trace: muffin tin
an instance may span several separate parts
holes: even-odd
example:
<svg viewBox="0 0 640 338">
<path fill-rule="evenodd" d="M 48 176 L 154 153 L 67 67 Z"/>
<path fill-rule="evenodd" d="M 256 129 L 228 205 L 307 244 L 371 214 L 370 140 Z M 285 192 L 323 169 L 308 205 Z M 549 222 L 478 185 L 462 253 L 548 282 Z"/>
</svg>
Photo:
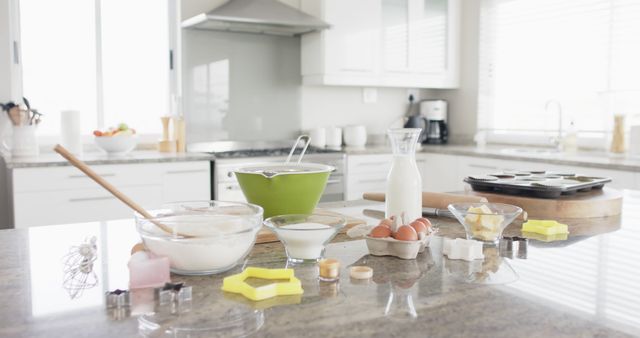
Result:
<svg viewBox="0 0 640 338">
<path fill-rule="evenodd" d="M 607 177 L 598 177 L 578 175 L 573 173 L 559 173 L 547 171 L 514 171 L 512 172 L 501 172 L 488 175 L 478 176 L 469 176 L 464 179 L 464 182 L 469 183 L 474 191 L 482 191 L 516 195 L 520 195 L 544 198 L 556 198 L 562 195 L 569 195 L 603 188 L 605 184 L 613 180 Z"/>
</svg>

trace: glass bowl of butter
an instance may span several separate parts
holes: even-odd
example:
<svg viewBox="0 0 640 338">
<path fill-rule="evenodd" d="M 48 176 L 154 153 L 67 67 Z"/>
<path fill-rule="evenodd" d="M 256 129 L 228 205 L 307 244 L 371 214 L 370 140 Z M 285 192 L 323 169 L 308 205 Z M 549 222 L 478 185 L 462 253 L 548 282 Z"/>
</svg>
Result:
<svg viewBox="0 0 640 338">
<path fill-rule="evenodd" d="M 503 230 L 517 218 L 523 212 L 522 208 L 513 205 L 497 203 L 456 203 L 448 205 L 448 209 L 465 228 L 467 239 L 472 239 L 486 242 L 497 243 L 501 237 Z"/>
</svg>

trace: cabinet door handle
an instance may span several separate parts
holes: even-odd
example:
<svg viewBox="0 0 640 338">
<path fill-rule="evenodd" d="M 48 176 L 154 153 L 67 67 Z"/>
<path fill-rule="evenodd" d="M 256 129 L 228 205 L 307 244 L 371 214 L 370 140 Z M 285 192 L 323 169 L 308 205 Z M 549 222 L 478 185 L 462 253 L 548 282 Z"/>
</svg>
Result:
<svg viewBox="0 0 640 338">
<path fill-rule="evenodd" d="M 227 173 L 227 177 L 232 178 L 233 177 L 233 173 L 234 172 L 230 171 L 228 172 Z"/>
<path fill-rule="evenodd" d="M 73 198 L 69 199 L 69 202 L 81 202 L 92 201 L 107 200 L 111 200 L 116 198 L 113 196 L 103 196 L 101 197 L 95 197 L 77 198 Z"/>
<path fill-rule="evenodd" d="M 342 181 L 338 179 L 334 180 L 329 180 L 328 179 L 327 184 L 334 184 L 341 183 Z"/>
<path fill-rule="evenodd" d="M 190 170 L 170 170 L 165 173 L 170 174 L 178 174 L 193 173 L 208 172 L 208 170 L 204 169 L 192 169 Z"/>
<path fill-rule="evenodd" d="M 231 191 L 236 190 L 240 190 L 240 187 L 238 186 L 229 185 L 231 186 L 226 186 L 225 189 Z"/>
<path fill-rule="evenodd" d="M 368 162 L 356 164 L 359 166 L 371 166 L 386 165 L 390 163 L 385 161 L 383 161 L 378 162 Z"/>
<path fill-rule="evenodd" d="M 470 164 L 468 166 L 472 168 L 487 169 L 495 170 L 498 168 L 496 167 L 482 165 Z"/>
<path fill-rule="evenodd" d="M 73 179 L 82 178 L 88 178 L 88 176 L 84 175 L 70 175 L 67 177 Z M 117 175 L 113 173 L 106 173 L 104 174 L 98 174 L 99 176 L 106 177 L 112 177 Z"/>
<path fill-rule="evenodd" d="M 386 182 L 386 178 L 382 178 L 380 179 L 366 179 L 358 180 L 359 183 L 371 183 Z"/>
</svg>

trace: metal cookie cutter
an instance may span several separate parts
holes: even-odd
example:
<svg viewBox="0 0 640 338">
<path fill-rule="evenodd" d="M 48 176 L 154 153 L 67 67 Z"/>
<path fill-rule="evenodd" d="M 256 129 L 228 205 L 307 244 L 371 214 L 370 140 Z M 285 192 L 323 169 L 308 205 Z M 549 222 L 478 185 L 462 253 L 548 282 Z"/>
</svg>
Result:
<svg viewBox="0 0 640 338">
<path fill-rule="evenodd" d="M 185 312 L 190 310 L 192 298 L 192 286 L 184 286 L 184 283 L 165 283 L 164 287 L 155 288 L 155 298 L 159 307 L 161 307 L 169 305 L 171 313 Z"/>
<path fill-rule="evenodd" d="M 128 307 L 131 305 L 130 300 L 130 295 L 129 291 L 125 290 L 116 289 L 115 291 L 109 291 L 105 293 L 105 300 L 106 308 L 109 309 L 115 308 Z"/>
<path fill-rule="evenodd" d="M 116 320 L 120 320 L 129 317 L 131 312 L 130 307 L 131 304 L 129 291 L 125 290 L 116 289 L 115 291 L 109 291 L 105 293 L 105 305 L 111 319 Z"/>
</svg>

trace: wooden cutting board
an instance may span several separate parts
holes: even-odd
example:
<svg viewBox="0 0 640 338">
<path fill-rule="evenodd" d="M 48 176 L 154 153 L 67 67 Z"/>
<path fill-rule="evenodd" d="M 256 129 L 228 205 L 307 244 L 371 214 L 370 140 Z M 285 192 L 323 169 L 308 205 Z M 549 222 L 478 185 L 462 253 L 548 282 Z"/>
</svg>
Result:
<svg viewBox="0 0 640 338">
<path fill-rule="evenodd" d="M 351 217 L 347 216 L 334 212 L 322 209 L 315 209 L 314 214 L 328 215 L 333 216 L 340 216 L 346 218 L 347 222 L 346 226 L 338 233 L 343 233 L 352 227 L 361 224 L 366 224 L 366 221 Z M 256 241 L 257 244 L 264 243 L 277 242 L 278 240 L 275 234 L 265 227 L 263 227 L 258 233 Z"/>
<path fill-rule="evenodd" d="M 510 204 L 519 206 L 528 212 L 529 218 L 538 219 L 589 218 L 615 216 L 621 214 L 622 206 L 622 193 L 614 188 L 605 188 L 601 190 L 594 190 L 587 192 L 579 192 L 573 195 L 563 195 L 556 199 L 537 198 L 514 195 L 500 194 L 484 192 L 470 191 L 465 193 L 469 195 L 486 197 L 489 202 Z"/>
</svg>

